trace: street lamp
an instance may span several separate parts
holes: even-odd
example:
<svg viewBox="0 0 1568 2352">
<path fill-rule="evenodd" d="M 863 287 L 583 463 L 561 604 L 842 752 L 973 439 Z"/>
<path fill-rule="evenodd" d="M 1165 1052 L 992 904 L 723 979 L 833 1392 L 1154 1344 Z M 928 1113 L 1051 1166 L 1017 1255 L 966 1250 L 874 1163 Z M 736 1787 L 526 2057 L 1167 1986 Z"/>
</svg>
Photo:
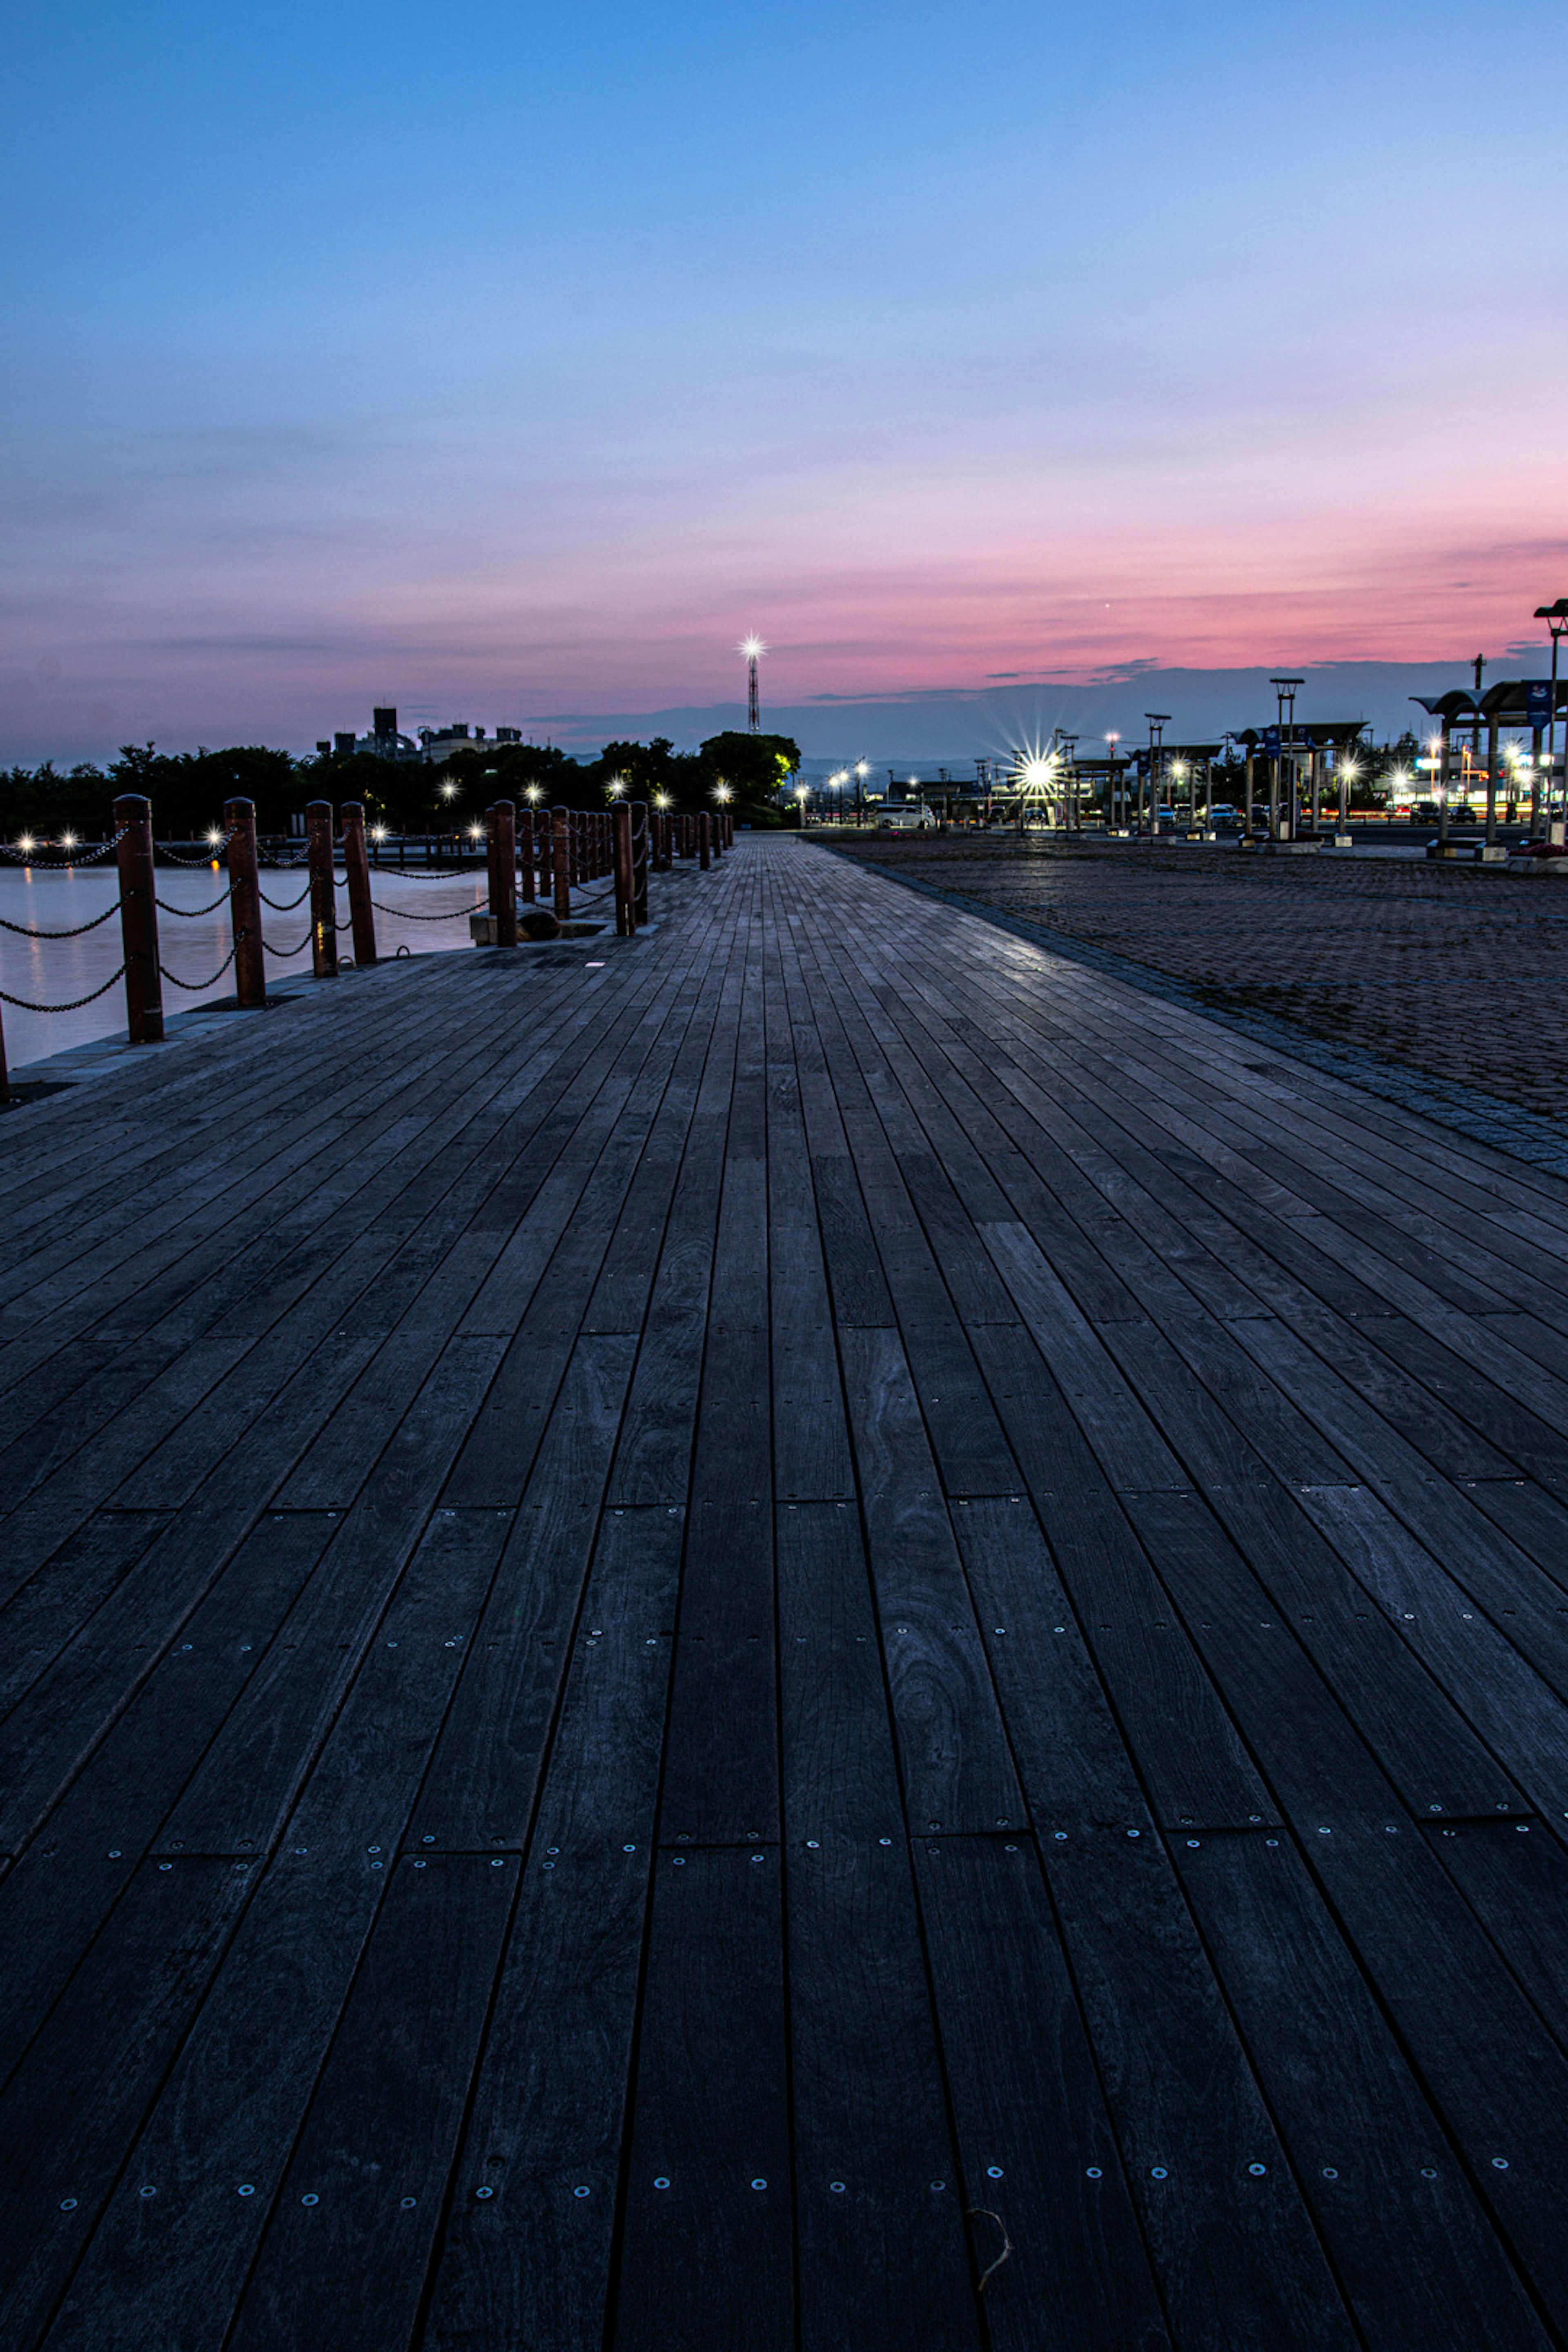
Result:
<svg viewBox="0 0 1568 2352">
<path fill-rule="evenodd" d="M 1163 726 L 1170 721 L 1171 714 L 1144 713 L 1150 730 L 1149 760 L 1150 820 L 1149 829 L 1152 839 L 1156 835 L 1159 784 L 1155 761 L 1163 745 Z M 1140 782 L 1140 825 L 1142 821 L 1142 786 Z"/>
<path fill-rule="evenodd" d="M 1277 839 L 1279 793 L 1284 772 L 1284 748 L 1288 733 L 1292 745 L 1295 738 L 1294 704 L 1297 690 L 1304 682 L 1304 677 L 1272 677 L 1269 681 L 1277 694 L 1277 732 L 1280 748 L 1271 765 L 1270 835 Z M 1288 838 L 1294 839 L 1296 831 L 1297 794 L 1295 771 L 1292 765 L 1290 813 Z"/>
<path fill-rule="evenodd" d="M 1116 810 L 1118 795 L 1118 784 L 1115 764 L 1121 735 L 1119 730 L 1109 730 L 1104 738 L 1108 747 L 1108 788 L 1107 807 L 1108 820 L 1113 831 L 1116 827 Z"/>
<path fill-rule="evenodd" d="M 1555 758 L 1555 738 L 1559 646 L 1563 635 L 1568 633 L 1568 597 L 1561 597 L 1554 604 L 1536 608 L 1534 617 L 1547 621 L 1552 638 L 1551 694 L 1548 721 L 1546 806 L 1548 826 L 1550 830 Z M 1564 755 L 1565 798 L 1568 798 L 1568 729 L 1565 729 Z"/>
<path fill-rule="evenodd" d="M 617 773 L 607 781 L 606 789 L 612 798 L 624 797 L 628 789 L 628 782 L 625 775 Z"/>
<path fill-rule="evenodd" d="M 731 788 L 721 780 L 712 787 L 712 796 L 721 806 L 729 803 L 732 796 Z"/>
</svg>

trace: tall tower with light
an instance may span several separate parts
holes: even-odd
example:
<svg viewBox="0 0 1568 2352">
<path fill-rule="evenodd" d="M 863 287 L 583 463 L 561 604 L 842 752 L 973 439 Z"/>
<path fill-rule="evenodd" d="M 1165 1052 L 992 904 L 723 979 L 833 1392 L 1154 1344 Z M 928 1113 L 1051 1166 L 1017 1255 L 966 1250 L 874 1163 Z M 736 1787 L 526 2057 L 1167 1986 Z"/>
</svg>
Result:
<svg viewBox="0 0 1568 2352">
<path fill-rule="evenodd" d="M 748 664 L 748 687 L 747 724 L 749 732 L 758 734 L 761 730 L 758 664 L 760 659 L 769 649 L 756 634 L 750 634 L 740 641 L 737 650 Z"/>
</svg>

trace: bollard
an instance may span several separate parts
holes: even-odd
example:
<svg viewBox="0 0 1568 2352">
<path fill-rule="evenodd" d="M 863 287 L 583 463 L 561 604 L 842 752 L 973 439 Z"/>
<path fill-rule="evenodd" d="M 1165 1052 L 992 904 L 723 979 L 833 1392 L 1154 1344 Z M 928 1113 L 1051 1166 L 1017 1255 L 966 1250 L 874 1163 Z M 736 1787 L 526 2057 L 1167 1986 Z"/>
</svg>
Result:
<svg viewBox="0 0 1568 2352">
<path fill-rule="evenodd" d="M 524 903 L 532 905 L 536 898 L 536 880 L 537 849 L 535 836 L 535 813 L 530 804 L 519 812 L 520 834 L 520 853 L 519 876 L 521 898 Z"/>
<path fill-rule="evenodd" d="M 559 921 L 569 920 L 572 910 L 572 882 L 570 824 L 569 813 L 563 807 L 556 807 L 552 814 L 552 835 L 553 897 L 553 909 Z"/>
<path fill-rule="evenodd" d="M 306 819 L 313 976 L 319 979 L 337 976 L 338 966 L 331 807 L 325 800 L 313 800 L 306 804 Z"/>
<path fill-rule="evenodd" d="M 370 886 L 370 872 L 362 803 L 344 803 L 340 814 L 350 913 L 353 959 L 356 967 L 374 965 L 378 960 Z"/>
<path fill-rule="evenodd" d="M 264 1009 L 266 1002 L 266 982 L 254 805 L 249 798 L 234 798 L 225 803 L 231 924 L 235 946 L 236 1002 L 240 1009 Z"/>
<path fill-rule="evenodd" d="M 652 821 L 655 827 L 653 842 L 653 870 L 661 873 L 669 872 L 671 864 L 670 850 L 670 821 L 668 815 L 660 812 L 655 814 Z"/>
<path fill-rule="evenodd" d="M 648 921 L 647 879 L 649 849 L 649 810 L 645 803 L 631 803 L 633 855 L 633 898 L 636 923 L 638 928 L 646 927 Z"/>
<path fill-rule="evenodd" d="M 487 852 L 489 910 L 496 925 L 495 945 L 510 949 L 517 945 L 517 919 L 515 807 L 510 801 L 499 801 L 487 810 L 485 819 Z"/>
<path fill-rule="evenodd" d="M 630 808 L 620 802 L 614 809 L 612 819 L 616 936 L 624 938 L 635 936 L 637 927 L 635 875 Z"/>
<path fill-rule="evenodd" d="M 164 1034 L 162 1000 L 150 802 L 144 796 L 130 794 L 117 798 L 112 807 L 118 839 L 116 854 L 121 900 L 121 929 L 129 1041 L 132 1045 L 163 1042 Z"/>
<path fill-rule="evenodd" d="M 701 812 L 697 819 L 698 837 L 698 852 L 700 870 L 705 872 L 710 870 L 711 861 L 710 849 L 710 819 L 708 812 Z"/>
</svg>

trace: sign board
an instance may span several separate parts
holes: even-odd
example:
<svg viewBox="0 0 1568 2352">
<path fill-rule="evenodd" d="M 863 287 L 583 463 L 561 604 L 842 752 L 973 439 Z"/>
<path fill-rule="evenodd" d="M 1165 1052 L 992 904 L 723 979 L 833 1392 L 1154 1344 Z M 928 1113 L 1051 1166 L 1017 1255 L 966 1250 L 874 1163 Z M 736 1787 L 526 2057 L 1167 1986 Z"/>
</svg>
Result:
<svg viewBox="0 0 1568 2352">
<path fill-rule="evenodd" d="M 1552 717 L 1552 695 L 1551 680 L 1524 680 L 1527 721 L 1533 728 L 1543 728 L 1550 724 Z"/>
<path fill-rule="evenodd" d="M 1266 756 L 1272 758 L 1279 756 L 1281 745 L 1281 731 L 1278 725 L 1262 729 L 1260 739 L 1261 748 Z"/>
</svg>

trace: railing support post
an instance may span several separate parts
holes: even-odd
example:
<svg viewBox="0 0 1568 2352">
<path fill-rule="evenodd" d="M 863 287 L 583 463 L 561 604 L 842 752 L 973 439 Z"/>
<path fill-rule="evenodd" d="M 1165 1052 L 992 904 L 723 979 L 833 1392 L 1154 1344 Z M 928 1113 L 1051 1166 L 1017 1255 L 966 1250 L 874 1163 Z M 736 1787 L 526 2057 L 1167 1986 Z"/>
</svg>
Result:
<svg viewBox="0 0 1568 2352">
<path fill-rule="evenodd" d="M 535 873 L 537 856 L 535 842 L 534 813 L 531 805 L 525 804 L 518 813 L 520 854 L 518 868 L 518 877 L 521 899 L 526 904 L 533 904 L 536 895 Z"/>
<path fill-rule="evenodd" d="M 496 945 L 508 949 L 517 945 L 517 916 L 515 804 L 507 799 L 494 803 L 486 813 L 486 832 L 489 911 L 496 923 Z"/>
<path fill-rule="evenodd" d="M 348 893 L 353 960 L 356 967 L 374 965 L 378 961 L 363 805 L 352 803 L 343 804 L 341 813 L 342 835 Z"/>
<path fill-rule="evenodd" d="M 225 803 L 231 923 L 235 950 L 236 1002 L 240 1009 L 263 1009 L 266 1003 L 266 981 L 254 804 L 248 798 L 233 798 Z"/>
<path fill-rule="evenodd" d="M 553 910 L 559 921 L 570 919 L 572 908 L 572 849 L 569 812 L 559 805 L 552 811 L 552 830 Z"/>
<path fill-rule="evenodd" d="M 700 870 L 705 872 L 710 870 L 711 862 L 710 838 L 711 821 L 709 813 L 705 811 L 700 814 L 696 821 L 698 832 L 698 855 Z"/>
<path fill-rule="evenodd" d="M 315 799 L 306 804 L 306 819 L 313 976 L 319 979 L 337 976 L 338 963 L 333 864 L 332 815 L 330 803 Z"/>
<path fill-rule="evenodd" d="M 647 927 L 648 920 L 648 903 L 647 884 L 651 814 L 647 803 L 631 803 L 633 836 L 633 894 L 636 922 L 638 928 Z"/>
<path fill-rule="evenodd" d="M 119 840 L 116 853 L 121 895 L 121 929 L 129 1041 L 132 1045 L 163 1042 L 164 1034 L 160 971 L 151 806 L 145 796 L 128 794 L 117 798 L 112 808 Z"/>
<path fill-rule="evenodd" d="M 635 937 L 637 927 L 635 872 L 630 807 L 619 802 L 613 810 L 611 819 L 613 840 L 616 936 L 624 938 Z"/>
</svg>

